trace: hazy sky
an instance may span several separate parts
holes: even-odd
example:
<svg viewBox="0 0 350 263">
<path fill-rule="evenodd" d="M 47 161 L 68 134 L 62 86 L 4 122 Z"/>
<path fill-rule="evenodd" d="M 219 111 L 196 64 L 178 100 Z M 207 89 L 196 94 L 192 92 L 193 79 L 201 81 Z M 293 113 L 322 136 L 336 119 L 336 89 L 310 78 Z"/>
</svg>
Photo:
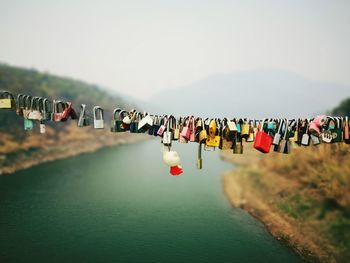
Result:
<svg viewBox="0 0 350 263">
<path fill-rule="evenodd" d="M 33 67 L 56 74 L 70 76 L 105 86 L 139 98 L 147 97 L 160 90 L 182 86 L 218 72 L 230 72 L 261 68 L 274 68 L 295 72 L 313 80 L 329 81 L 346 84 L 350 84 L 350 1 L 318 0 L 263 1 L 259 0 L 225 1 L 160 0 L 128 1 L 47 0 L 39 1 L 0 0 L 0 61 L 20 66 Z"/>
</svg>

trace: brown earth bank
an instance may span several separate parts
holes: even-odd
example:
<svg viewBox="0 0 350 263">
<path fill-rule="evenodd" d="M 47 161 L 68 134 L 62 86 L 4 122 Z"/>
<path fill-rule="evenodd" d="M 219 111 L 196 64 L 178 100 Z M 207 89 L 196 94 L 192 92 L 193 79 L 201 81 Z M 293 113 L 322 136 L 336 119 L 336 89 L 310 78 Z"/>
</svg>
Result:
<svg viewBox="0 0 350 263">
<path fill-rule="evenodd" d="M 8 133 L 0 133 L 0 174 L 7 174 L 49 161 L 52 161 L 78 155 L 82 153 L 93 152 L 101 148 L 106 147 L 134 143 L 142 140 L 146 140 L 148 136 L 143 134 L 117 133 L 111 133 L 108 126 L 104 129 L 93 129 L 91 126 L 82 128 L 77 127 L 76 122 L 72 121 L 59 128 L 46 127 L 46 134 L 40 134 L 38 129 L 29 132 L 20 140 L 16 137 Z"/>
<path fill-rule="evenodd" d="M 279 154 L 274 152 L 264 155 L 253 149 L 252 145 L 246 144 L 244 155 L 234 155 L 230 152 L 223 152 L 221 158 L 236 165 L 236 169 L 224 174 L 222 179 L 223 189 L 233 207 L 244 209 L 264 224 L 269 232 L 276 238 L 284 242 L 289 246 L 305 260 L 309 262 L 350 262 L 350 146 L 342 144 L 332 144 L 295 148 L 290 155 Z"/>
</svg>

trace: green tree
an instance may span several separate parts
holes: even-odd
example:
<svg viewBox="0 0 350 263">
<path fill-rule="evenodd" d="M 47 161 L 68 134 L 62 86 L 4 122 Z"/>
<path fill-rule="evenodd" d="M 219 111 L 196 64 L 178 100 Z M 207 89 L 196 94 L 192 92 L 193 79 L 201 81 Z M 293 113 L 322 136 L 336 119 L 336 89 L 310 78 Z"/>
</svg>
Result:
<svg viewBox="0 0 350 263">
<path fill-rule="evenodd" d="M 333 109 L 332 114 L 332 115 L 339 116 L 349 116 L 350 114 L 350 98 L 346 98 L 348 99 L 343 100 L 337 107 Z"/>
</svg>

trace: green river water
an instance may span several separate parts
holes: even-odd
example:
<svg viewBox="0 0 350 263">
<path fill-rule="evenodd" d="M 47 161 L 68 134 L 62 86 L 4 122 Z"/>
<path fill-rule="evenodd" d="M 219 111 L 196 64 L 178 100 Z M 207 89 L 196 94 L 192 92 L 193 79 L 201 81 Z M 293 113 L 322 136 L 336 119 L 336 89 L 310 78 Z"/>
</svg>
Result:
<svg viewBox="0 0 350 263">
<path fill-rule="evenodd" d="M 276 240 L 264 229 L 263 225 L 241 209 L 233 209 L 222 192 L 221 173 L 233 166 L 220 160 L 217 152 L 204 153 L 203 171 L 196 170 L 195 165 L 197 147 L 191 144 L 183 145 L 176 143 L 173 148 L 179 152 L 185 172 L 181 177 L 173 177 L 168 174 L 168 168 L 163 164 L 160 144 L 158 140 L 151 140 L 136 144 L 104 149 L 92 154 L 84 154 L 76 157 L 44 164 L 10 175 L 0 176 L 0 262 L 169 262 L 286 262 L 302 262 L 291 250 Z"/>
</svg>

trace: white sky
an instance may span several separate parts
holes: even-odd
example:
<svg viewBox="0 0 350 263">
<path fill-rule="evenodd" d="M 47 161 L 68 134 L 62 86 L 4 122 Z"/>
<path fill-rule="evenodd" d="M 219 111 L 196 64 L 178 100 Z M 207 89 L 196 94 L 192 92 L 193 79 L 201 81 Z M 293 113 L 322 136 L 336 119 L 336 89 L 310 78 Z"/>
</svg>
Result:
<svg viewBox="0 0 350 263">
<path fill-rule="evenodd" d="M 20 66 L 33 67 L 56 74 L 69 76 L 108 87 L 138 98 L 145 98 L 160 90 L 182 86 L 215 73 L 237 71 L 261 68 L 281 69 L 298 73 L 313 80 L 329 81 L 350 85 L 350 1 L 326 0 L 254 1 L 246 0 L 239 1 L 227 0 L 200 1 L 188 0 L 130 1 L 48 0 L 21 1 L 17 0 L 0 0 L 0 61 Z"/>
</svg>

